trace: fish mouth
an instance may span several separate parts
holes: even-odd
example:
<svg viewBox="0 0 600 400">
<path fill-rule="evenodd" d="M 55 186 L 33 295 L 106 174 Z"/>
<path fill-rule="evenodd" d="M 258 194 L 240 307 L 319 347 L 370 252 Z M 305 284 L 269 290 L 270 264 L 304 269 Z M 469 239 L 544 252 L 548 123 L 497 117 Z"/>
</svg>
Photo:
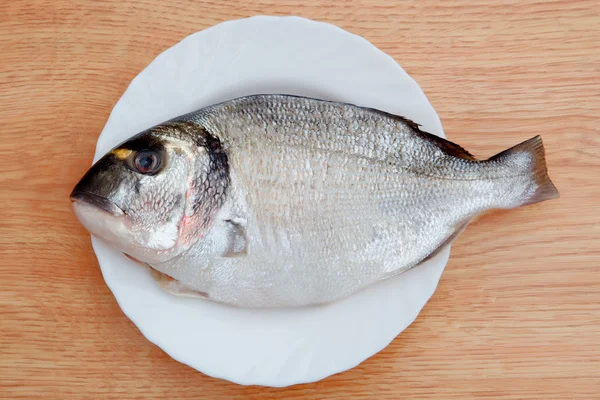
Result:
<svg viewBox="0 0 600 400">
<path fill-rule="evenodd" d="M 79 202 L 96 207 L 116 217 L 124 215 L 124 211 L 113 202 L 103 197 L 87 192 L 75 190 L 71 193 L 70 198 L 72 202 Z"/>
</svg>

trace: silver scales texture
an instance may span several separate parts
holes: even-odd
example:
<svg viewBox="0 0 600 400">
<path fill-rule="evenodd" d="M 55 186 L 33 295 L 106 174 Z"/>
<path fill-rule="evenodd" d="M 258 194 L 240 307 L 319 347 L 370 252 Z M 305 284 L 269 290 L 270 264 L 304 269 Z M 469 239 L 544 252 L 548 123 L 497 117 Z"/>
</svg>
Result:
<svg viewBox="0 0 600 400">
<path fill-rule="evenodd" d="M 247 254 L 239 257 L 222 257 L 214 252 L 227 235 L 218 220 L 205 239 L 178 259 L 157 268 L 195 289 L 209 294 L 212 299 L 244 306 L 290 306 L 325 302 L 344 297 L 369 284 L 404 271 L 419 263 L 449 238 L 460 225 L 486 209 L 518 207 L 536 187 L 529 176 L 514 174 L 516 169 L 528 168 L 533 159 L 526 153 L 512 159 L 510 165 L 499 162 L 478 162 L 450 156 L 400 118 L 350 105 L 286 96 L 269 95 L 247 97 L 210 107 L 181 118 L 202 125 L 221 140 L 229 158 L 231 185 L 221 217 L 242 221 L 247 234 Z"/>
</svg>

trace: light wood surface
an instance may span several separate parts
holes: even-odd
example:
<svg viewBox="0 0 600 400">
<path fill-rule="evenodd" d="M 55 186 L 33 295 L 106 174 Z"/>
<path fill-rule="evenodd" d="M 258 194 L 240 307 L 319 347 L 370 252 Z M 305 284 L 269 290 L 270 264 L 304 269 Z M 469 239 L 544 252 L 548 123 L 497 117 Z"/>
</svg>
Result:
<svg viewBox="0 0 600 400">
<path fill-rule="evenodd" d="M 175 0 L 114 1 L 18 0 L 1 2 L 0 105 L 0 397 L 62 399 L 184 398 L 188 399 L 363 398 L 389 399 L 408 398 L 598 399 L 600 389 L 600 1 L 398 1 L 322 2 L 318 1 L 258 2 Z M 223 21 L 259 14 L 298 15 L 332 23 L 363 36 L 393 57 L 417 80 L 439 114 L 448 137 L 484 158 L 539 133 L 544 137 L 551 176 L 562 194 L 560 199 L 509 212 L 490 213 L 469 227 L 453 247 L 451 259 L 435 294 L 416 321 L 387 348 L 354 369 L 315 383 L 284 389 L 243 387 L 208 377 L 178 363 L 147 341 L 121 311 L 104 283 L 87 234 L 71 213 L 68 193 L 91 162 L 97 138 L 111 110 L 131 80 L 159 53 L 192 33 Z"/>
</svg>

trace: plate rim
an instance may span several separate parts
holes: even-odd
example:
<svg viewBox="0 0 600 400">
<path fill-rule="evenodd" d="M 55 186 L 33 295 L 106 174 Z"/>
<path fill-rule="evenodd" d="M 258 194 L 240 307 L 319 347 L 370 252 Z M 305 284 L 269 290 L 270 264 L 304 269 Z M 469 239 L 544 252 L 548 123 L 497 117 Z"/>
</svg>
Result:
<svg viewBox="0 0 600 400">
<path fill-rule="evenodd" d="M 273 380 L 251 381 L 230 376 L 218 371 L 219 369 L 204 365 L 202 369 L 193 366 L 191 362 L 170 349 L 154 334 L 147 329 L 147 325 L 135 316 L 132 309 L 128 309 L 126 302 L 126 296 L 119 295 L 114 283 L 107 275 L 108 268 L 103 264 L 107 261 L 101 259 L 98 249 L 100 240 L 92 236 L 92 246 L 100 267 L 104 281 L 110 290 L 122 311 L 133 323 L 146 339 L 162 350 L 171 358 L 205 375 L 244 386 L 285 387 L 314 382 L 336 375 L 354 368 L 383 350 L 418 318 L 424 307 L 436 291 L 449 258 L 450 246 L 446 247 L 440 254 L 444 256 L 443 265 L 431 292 L 405 328 L 401 330 L 386 342 L 382 340 L 376 350 L 365 356 L 351 366 L 347 363 L 343 366 L 329 370 L 325 373 L 311 375 L 307 374 L 297 379 L 288 379 L 278 383 L 277 378 Z M 391 66 L 420 93 L 423 102 L 427 104 L 431 110 L 432 121 L 442 134 L 438 136 L 445 137 L 440 118 L 420 86 L 402 67 L 393 57 L 378 48 L 365 38 L 328 22 L 314 20 L 299 16 L 292 15 L 284 16 L 256 15 L 249 17 L 224 21 L 188 35 L 178 42 L 162 51 L 131 80 L 119 99 L 114 105 L 105 124 L 98 138 L 100 139 L 119 105 L 125 98 L 127 93 L 150 66 L 165 55 L 172 48 L 192 39 L 197 35 L 244 21 L 256 21 L 260 23 L 269 23 L 275 21 L 292 21 L 308 24 L 323 25 L 356 40 L 369 47 L 371 51 L 377 52 Z M 94 161 L 98 157 L 101 147 L 100 141 L 98 139 Z"/>
</svg>

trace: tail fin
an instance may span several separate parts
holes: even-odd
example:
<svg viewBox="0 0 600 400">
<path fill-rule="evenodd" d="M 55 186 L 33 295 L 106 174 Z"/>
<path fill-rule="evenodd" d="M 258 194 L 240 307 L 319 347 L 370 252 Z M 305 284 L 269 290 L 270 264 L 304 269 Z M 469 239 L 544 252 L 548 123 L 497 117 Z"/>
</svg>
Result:
<svg viewBox="0 0 600 400">
<path fill-rule="evenodd" d="M 501 161 L 508 164 L 515 164 L 514 167 L 520 169 L 526 168 L 535 184 L 533 185 L 534 190 L 529 190 L 526 195 L 521 204 L 523 206 L 537 203 L 559 197 L 559 192 L 548 176 L 543 143 L 541 137 L 538 135 L 490 158 L 489 161 Z M 529 155 L 528 160 L 524 161 L 523 153 Z"/>
</svg>

